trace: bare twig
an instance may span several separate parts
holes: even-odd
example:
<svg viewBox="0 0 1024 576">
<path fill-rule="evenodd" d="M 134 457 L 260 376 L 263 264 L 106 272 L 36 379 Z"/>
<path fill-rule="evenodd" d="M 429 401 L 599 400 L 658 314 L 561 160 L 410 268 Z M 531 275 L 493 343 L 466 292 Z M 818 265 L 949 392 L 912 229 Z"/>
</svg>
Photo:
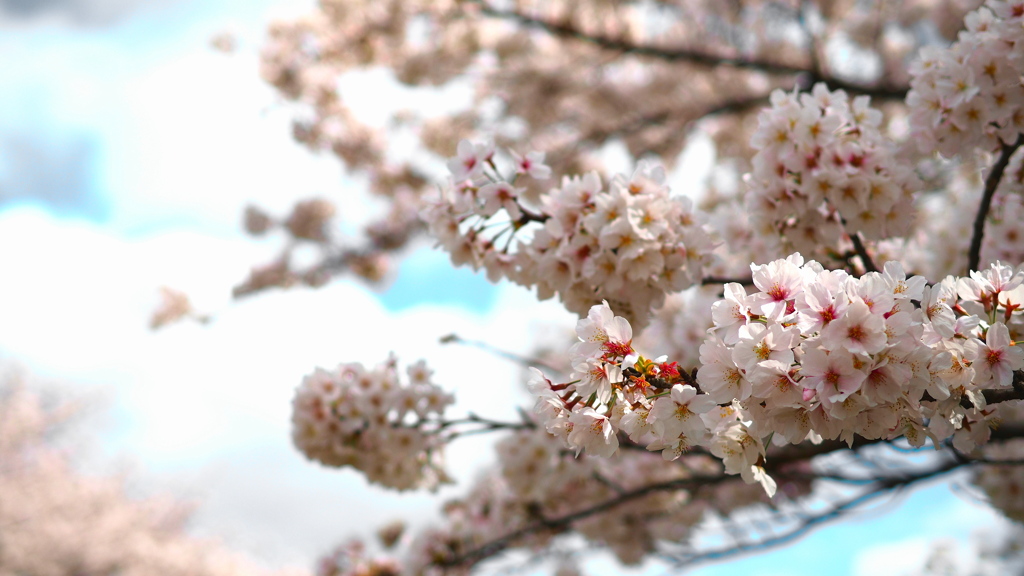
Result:
<svg viewBox="0 0 1024 576">
<path fill-rule="evenodd" d="M 910 485 L 929 480 L 948 473 L 964 466 L 965 462 L 955 458 L 947 458 L 946 461 L 932 468 L 916 474 L 903 475 L 882 479 L 865 490 L 857 491 L 854 496 L 845 499 L 824 510 L 816 510 L 801 515 L 797 524 L 788 530 L 761 540 L 742 542 L 732 545 L 696 553 L 679 555 L 674 559 L 678 567 L 692 568 L 697 565 L 725 558 L 733 558 L 776 548 L 790 543 L 804 536 L 819 526 L 841 519 L 872 501 L 888 496 Z"/>
<path fill-rule="evenodd" d="M 524 356 L 504 350 L 483 341 L 473 340 L 467 340 L 462 338 L 456 334 L 452 333 L 444 336 L 439 339 L 440 343 L 445 344 L 458 344 L 475 347 L 502 358 L 518 364 L 527 368 L 537 366 L 542 366 L 554 371 L 558 371 L 558 369 L 549 365 L 541 359 L 537 358 Z"/>
</svg>

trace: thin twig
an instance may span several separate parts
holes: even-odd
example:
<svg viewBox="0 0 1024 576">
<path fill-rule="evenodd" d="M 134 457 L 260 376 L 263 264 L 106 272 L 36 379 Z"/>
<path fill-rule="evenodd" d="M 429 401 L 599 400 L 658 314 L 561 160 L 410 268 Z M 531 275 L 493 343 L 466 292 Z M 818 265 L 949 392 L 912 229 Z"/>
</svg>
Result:
<svg viewBox="0 0 1024 576">
<path fill-rule="evenodd" d="M 481 349 L 494 355 L 521 365 L 525 367 L 543 366 L 551 370 L 558 371 L 558 369 L 549 365 L 541 359 L 528 357 L 501 349 L 483 341 L 473 340 L 466 340 L 454 333 L 443 336 L 438 340 L 442 344 L 450 344 L 452 343 L 475 347 Z"/>
<path fill-rule="evenodd" d="M 842 518 L 847 514 L 875 499 L 892 494 L 907 486 L 946 474 L 963 466 L 963 462 L 953 459 L 942 465 L 916 475 L 910 475 L 884 479 L 870 489 L 859 493 L 855 496 L 839 503 L 824 511 L 815 511 L 803 517 L 798 525 L 786 532 L 759 541 L 743 543 L 676 558 L 677 566 L 691 568 L 699 564 L 718 560 L 725 557 L 732 558 L 779 547 L 790 543 L 804 536 L 816 527 Z"/>
</svg>

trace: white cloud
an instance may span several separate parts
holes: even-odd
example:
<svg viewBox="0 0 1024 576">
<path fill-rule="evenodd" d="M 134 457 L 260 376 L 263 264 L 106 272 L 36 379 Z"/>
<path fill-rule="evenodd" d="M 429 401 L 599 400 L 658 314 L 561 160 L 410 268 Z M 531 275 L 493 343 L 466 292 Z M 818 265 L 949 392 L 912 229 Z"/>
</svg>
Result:
<svg viewBox="0 0 1024 576">
<path fill-rule="evenodd" d="M 438 337 L 452 332 L 523 353 L 530 349 L 532 319 L 571 325 L 571 316 L 554 303 L 539 305 L 520 288 L 503 288 L 496 309 L 485 316 L 450 307 L 423 306 L 392 314 L 361 284 L 341 281 L 319 291 L 295 290 L 229 303 L 230 287 L 244 277 L 250 265 L 269 260 L 275 244 L 244 238 L 238 230 L 242 206 L 251 201 L 283 213 L 297 198 L 315 195 L 342 198 L 341 215 L 348 220 L 364 219 L 372 204 L 354 193 L 334 158 L 314 155 L 290 140 L 289 114 L 258 76 L 256 58 L 251 52 L 228 58 L 207 50 L 206 39 L 221 24 L 202 22 L 176 36 L 173 44 L 132 51 L 126 37 L 141 31 L 128 25 L 113 37 L 61 37 L 47 42 L 7 37 L 0 48 L 33 55 L 10 69 L 1 125 L 37 128 L 39 122 L 98 135 L 102 147 L 98 186 L 112 207 L 107 226 L 58 219 L 28 207 L 0 213 L 0 269 L 7 271 L 0 287 L 0 352 L 41 374 L 108 391 L 116 424 L 106 440 L 106 451 L 130 453 L 148 479 L 196 496 L 201 501 L 197 527 L 201 532 L 227 534 L 229 539 L 273 561 L 304 562 L 349 532 L 366 532 L 367 526 L 410 513 L 421 521 L 438 506 L 436 497 L 372 490 L 353 472 L 330 471 L 304 461 L 289 445 L 289 404 L 294 387 L 312 367 L 347 361 L 380 362 L 393 350 L 404 363 L 427 358 L 439 382 L 456 390 L 456 414 L 468 410 L 500 418 L 517 418 L 512 406 L 521 400 L 517 367 L 477 349 L 438 345 Z M 186 290 L 201 309 L 217 313 L 210 326 L 180 325 L 153 334 L 146 327 L 161 284 Z M 456 445 L 449 455 L 450 468 L 461 481 L 468 481 L 488 457 L 488 439 L 480 437 Z"/>
<path fill-rule="evenodd" d="M 112 152 L 105 170 L 117 220 L 138 223 L 158 223 L 166 217 L 185 219 L 229 231 L 238 229 L 242 207 L 251 201 L 282 212 L 298 197 L 320 195 L 339 198 L 357 184 L 343 177 L 341 165 L 328 155 L 315 155 L 291 141 L 288 110 L 276 99 L 269 87 L 259 79 L 254 57 L 224 57 L 198 45 L 194 49 L 128 80 L 119 88 L 123 93 L 122 121 L 108 135 Z"/>
<path fill-rule="evenodd" d="M 307 558 L 344 535 L 410 512 L 421 520 L 437 503 L 427 495 L 401 496 L 381 491 L 366 492 L 363 481 L 351 473 L 331 471 L 304 462 L 289 446 L 289 404 L 294 387 L 315 365 L 330 366 L 343 361 L 378 363 L 393 350 L 405 364 L 424 357 L 436 371 L 436 380 L 457 393 L 456 415 L 470 409 L 496 418 L 515 419 L 514 406 L 523 402 L 517 367 L 474 348 L 439 345 L 438 337 L 452 332 L 515 351 L 529 352 L 532 323 L 550 321 L 570 325 L 573 318 L 553 303 L 538 305 L 522 289 L 504 288 L 494 312 L 481 316 L 451 307 L 421 306 L 394 314 L 383 308 L 366 287 L 344 280 L 318 291 L 298 290 L 268 294 L 222 307 L 211 325 L 182 324 L 154 333 L 145 327 L 157 287 L 164 283 L 192 288 L 210 302 L 215 292 L 225 293 L 261 249 L 240 238 L 228 239 L 178 232 L 128 240 L 89 224 L 59 220 L 29 209 L 0 213 L 0 244 L 13 248 L 0 253 L 0 268 L 10 272 L 0 287 L 0 349 L 43 374 L 107 387 L 116 402 L 114 409 L 122 417 L 111 445 L 136 456 L 144 470 L 171 477 L 204 500 L 199 527 L 208 532 L 227 531 L 234 541 L 275 560 Z M 489 457 L 486 439 L 455 446 L 449 455 L 450 468 L 461 481 L 468 481 Z"/>
<path fill-rule="evenodd" d="M 861 552 L 854 561 L 853 572 L 854 576 L 876 576 L 880 574 L 893 575 L 909 574 L 923 566 L 927 557 L 931 550 L 932 542 L 922 536 L 897 542 L 870 547 Z"/>
</svg>

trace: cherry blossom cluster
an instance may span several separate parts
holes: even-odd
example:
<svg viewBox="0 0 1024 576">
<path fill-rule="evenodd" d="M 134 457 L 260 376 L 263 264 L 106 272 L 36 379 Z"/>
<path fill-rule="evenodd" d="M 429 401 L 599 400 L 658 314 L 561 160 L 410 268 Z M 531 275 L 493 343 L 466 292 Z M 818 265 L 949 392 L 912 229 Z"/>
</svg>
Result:
<svg viewBox="0 0 1024 576">
<path fill-rule="evenodd" d="M 710 202 L 702 202 L 702 206 L 709 214 L 711 227 L 723 241 L 715 252 L 713 261 L 705 270 L 706 276 L 725 278 L 737 278 L 748 274 L 750 262 L 768 261 L 778 255 L 779 235 L 774 227 L 768 230 L 755 228 L 752 216 L 742 201 L 742 195 L 737 191 L 736 195 L 731 195 L 726 199 L 717 199 Z"/>
<path fill-rule="evenodd" d="M 636 354 L 632 347 L 632 327 L 625 318 L 614 316 L 608 303 L 591 307 L 588 316 L 577 323 L 577 334 L 580 340 L 569 352 L 573 371 L 570 382 L 555 384 L 534 367 L 529 387 L 539 397 L 535 408 L 545 429 L 578 454 L 584 450 L 589 454 L 608 457 L 619 451 L 619 430 L 632 442 L 661 453 L 665 460 L 676 460 L 694 446 L 705 447 L 722 460 L 727 474 L 740 474 L 747 483 L 760 482 L 770 496 L 775 493 L 776 485 L 763 468 L 765 447 L 761 439 L 751 434 L 740 411 L 728 404 L 732 399 L 719 400 L 700 390 L 693 374 L 688 374 L 675 362 L 666 362 L 664 358 L 650 360 Z"/>
<path fill-rule="evenodd" d="M 351 166 L 367 168 L 376 187 L 391 188 L 383 174 L 393 164 L 383 134 L 364 126 L 341 100 L 337 73 L 356 65 L 389 65 L 403 84 L 442 84 L 456 77 L 479 76 L 478 104 L 498 97 L 504 109 L 459 111 L 453 116 L 420 121 L 410 112 L 399 123 L 418 133 L 429 151 L 447 151 L 463 138 L 487 133 L 517 150 L 541 150 L 499 159 L 494 146 L 461 140 L 439 194 L 424 205 L 416 194 L 426 182 L 411 178 L 408 195 L 383 195 L 402 206 L 401 217 L 366 231 L 381 253 L 402 248 L 411 236 L 408 216 L 416 214 L 457 264 L 485 270 L 491 281 L 505 277 L 586 316 L 576 325 L 580 342 L 569 353 L 571 377 L 554 381 L 536 369 L 529 384 L 537 399 L 534 421 L 495 423 L 488 428 L 517 430 L 498 444 L 499 467 L 447 505 L 444 525 L 422 532 L 404 569 L 412 573 L 459 573 L 510 545 L 538 550 L 570 530 L 611 549 L 625 563 L 640 562 L 660 541 L 687 541 L 688 533 L 705 515 L 725 514 L 778 493 L 810 493 L 810 478 L 857 481 L 856 476 L 821 472 L 839 442 L 891 440 L 948 448 L 957 466 L 980 460 L 974 480 L 994 504 L 1020 518 L 1023 478 L 1017 468 L 987 463 L 1024 460 L 1020 442 L 989 443 L 997 424 L 1004 426 L 994 438 L 1019 436 L 1008 398 L 1022 396 L 1024 268 L 1012 268 L 1021 261 L 1021 153 L 1010 159 L 1006 178 L 979 217 L 976 173 L 990 161 L 984 155 L 944 164 L 936 157 L 920 162 L 914 170 L 890 135 L 899 132 L 899 116 L 888 127 L 866 96 L 850 97 L 821 83 L 808 94 L 771 90 L 788 84 L 810 46 L 852 39 L 859 49 L 879 58 L 881 66 L 872 78 L 828 78 L 839 67 L 827 50 L 813 50 L 804 74 L 870 93 L 899 109 L 896 95 L 905 90 L 904 60 L 924 42 L 954 39 L 964 14 L 986 0 L 895 3 L 897 6 L 880 12 L 862 2 L 813 1 L 797 12 L 802 29 L 801 45 L 767 40 L 777 31 L 745 41 L 749 46 L 701 44 L 697 64 L 724 54 L 744 53 L 743 66 L 713 67 L 715 78 L 679 84 L 680 72 L 694 73 L 685 51 L 667 51 L 658 58 L 661 46 L 695 46 L 688 22 L 668 20 L 670 35 L 650 34 L 632 9 L 557 0 L 539 9 L 531 2 L 400 2 L 381 8 L 369 0 L 326 2 L 318 17 L 275 34 L 280 48 L 264 56 L 269 78 L 288 96 L 308 103 L 314 118 L 297 126 L 300 141 L 331 148 Z M 948 157 L 977 147 L 990 151 L 1018 140 L 1024 127 L 1021 36 L 1024 35 L 1024 0 L 987 0 L 986 7 L 967 15 L 966 29 L 951 50 L 927 49 L 914 67 L 906 108 L 912 138 L 930 155 L 937 149 Z M 400 488 L 437 485 L 443 438 L 456 436 L 429 401 L 406 400 L 393 368 L 316 373 L 296 398 L 296 442 L 312 457 L 334 465 L 350 464 Z M 591 159 L 567 151 L 621 143 L 634 156 L 656 153 L 671 161 L 694 133 L 690 121 L 705 117 L 721 165 L 747 166 L 752 125 L 747 104 L 769 98 L 773 107 L 761 113 L 753 141 L 752 172 L 734 186 L 747 202 L 703 204 L 710 217 L 670 194 L 662 169 L 642 163 L 633 175 L 564 177 L 553 185 L 542 184 L 554 174 L 572 174 Z M 368 563 L 361 548 L 341 549 L 327 569 L 348 573 L 398 570 L 392 562 Z M 972 179 L 961 191 L 929 175 L 922 165 L 959 166 Z M 975 265 L 962 248 L 981 239 L 983 267 L 964 276 L 928 282 Z M 286 262 L 260 273 L 261 287 L 294 281 Z M 727 4 L 706 2 L 712 21 L 735 21 Z M 373 259 L 345 263 L 369 276 L 382 269 Z M 713 261 L 709 221 L 727 243 Z M 287 224 L 296 237 L 316 240 L 316 228 Z M 925 189 L 945 192 L 915 205 L 915 192 Z M 606 52 L 609 41 L 624 49 L 609 63 Z M 374 398 L 370 388 L 385 390 L 394 400 Z M 847 269 L 830 269 L 820 263 L 845 261 Z M 870 261 L 892 260 L 879 273 Z M 743 19 L 758 20 L 759 2 Z"/>
<path fill-rule="evenodd" d="M 523 157 L 513 153 L 516 175 L 507 179 L 499 175 L 492 146 L 460 142 L 457 156 L 449 161 L 451 178 L 436 200 L 425 209 L 422 216 L 441 246 L 451 253 L 453 264 L 485 268 L 490 279 L 506 278 L 525 286 L 536 286 L 541 300 L 557 294 L 569 310 L 583 314 L 594 304 L 606 299 L 634 322 L 645 325 L 651 308 L 662 305 L 666 293 L 681 290 L 698 282 L 715 244 L 701 217 L 686 197 L 670 196 L 663 168 L 642 162 L 632 176 L 618 175 L 605 187 L 597 173 L 562 178 L 561 186 L 536 195 L 523 180 L 549 178 L 550 170 L 543 163 L 543 154 L 532 152 Z"/>
<path fill-rule="evenodd" d="M 745 200 L 753 228 L 767 237 L 781 235 L 789 247 L 808 252 L 822 246 L 835 248 L 845 234 L 859 233 L 870 240 L 904 235 L 913 221 L 913 194 L 921 187 L 915 173 L 896 159 L 897 146 L 881 132 L 882 114 L 869 106 L 869 96 L 857 96 L 851 102 L 844 91 L 829 91 L 824 84 L 817 84 L 811 93 L 774 91 L 771 96 L 772 107 L 760 112 L 758 127 L 750 142 L 757 151 L 752 160 L 753 170 L 747 177 L 749 189 Z"/>
<path fill-rule="evenodd" d="M 766 442 L 774 438 L 776 444 L 839 439 L 852 444 L 855 437 L 884 440 L 904 436 L 915 446 L 951 439 L 957 449 L 968 452 L 986 443 L 997 416 L 986 404 L 984 391 L 1011 387 L 1015 371 L 1024 368 L 1024 350 L 1013 341 L 1024 333 L 1020 310 L 1024 299 L 1024 272 L 999 263 L 962 279 L 950 276 L 930 287 L 921 275 L 908 278 L 899 262 L 888 262 L 883 271 L 855 277 L 841 270 L 828 270 L 798 254 L 763 265 L 751 265 L 755 290 L 751 294 L 738 282 L 724 285 L 724 297 L 711 306 L 714 325 L 700 349 L 700 369 L 691 375 L 674 363 L 648 360 L 633 351 L 631 325 L 605 305 L 595 306 L 576 328 L 580 341 L 569 352 L 574 371 L 569 382 L 556 385 L 535 368 L 529 387 L 539 397 L 536 409 L 546 430 L 573 450 L 606 457 L 619 451 L 620 431 L 632 441 L 673 460 L 698 445 L 722 460 L 728 474 L 740 474 L 747 483 L 760 482 L 770 496 L 776 485 L 764 470 Z"/>
<path fill-rule="evenodd" d="M 371 370 L 358 363 L 341 364 L 333 370 L 317 369 L 303 379 L 293 400 L 292 435 L 296 447 L 309 458 L 331 467 L 351 466 L 363 472 L 370 481 L 399 490 L 434 488 L 448 480 L 442 458 L 441 418 L 447 406 L 455 399 L 429 380 L 432 373 L 422 360 L 408 367 L 408 382 L 401 380 L 394 357 Z"/>
<path fill-rule="evenodd" d="M 423 229 L 404 207 L 434 187 L 423 155 L 402 153 L 411 139 L 431 153 L 449 155 L 462 138 L 493 137 L 519 150 L 544 149 L 556 174 L 579 172 L 581 165 L 598 166 L 603 158 L 590 152 L 610 144 L 623 148 L 634 158 L 659 157 L 670 166 L 692 139 L 696 123 L 716 141 L 719 164 L 748 164 L 751 106 L 736 106 L 765 99 L 773 88 L 791 86 L 789 76 L 759 71 L 756 64 L 776 61 L 801 62 L 808 54 L 805 35 L 778 33 L 804 27 L 805 10 L 779 10 L 776 3 L 700 3 L 700 18 L 738 28 L 721 36 L 693 23 L 693 13 L 666 10 L 651 27 L 648 4 L 556 0 L 540 8 L 534 0 L 452 2 L 432 0 L 324 0 L 308 15 L 276 21 L 268 28 L 260 56 L 261 76 L 274 87 L 293 122 L 293 138 L 313 150 L 332 153 L 350 170 L 368 175 L 373 193 L 396 207 L 364 229 L 365 242 L 354 243 L 370 254 L 349 253 L 350 263 L 331 258 L 315 266 L 292 264 L 289 275 L 274 269 L 258 270 L 242 285 L 244 294 L 289 285 L 319 286 L 329 278 L 350 270 L 376 284 L 388 267 L 383 260 L 399 254 Z M 853 40 L 882 64 L 870 78 L 862 77 L 864 90 L 903 86 L 906 60 L 924 43 L 955 39 L 965 14 L 982 0 L 935 0 L 892 3 L 880 12 L 869 2 L 812 1 L 806 12 L 825 15 L 826 27 L 815 25 L 818 47 Z M 357 76 L 365 69 L 390 70 L 402 91 L 395 94 L 403 102 L 416 102 L 438 87 L 472 90 L 476 98 L 449 99 L 443 115 L 432 106 L 402 106 L 385 121 L 377 114 L 366 114 L 358 95 L 367 85 Z M 612 64 L 600 45 L 566 39 L 610 36 L 647 46 L 699 46 L 706 55 L 744 54 L 755 66 L 699 66 L 684 58 L 660 58 L 629 51 L 619 53 Z M 826 72 L 843 66 L 832 58 L 847 51 L 828 51 L 813 76 L 833 80 Z M 777 253 L 743 262 L 766 261 Z M 405 188 L 407 199 L 393 193 Z M 480 10 L 491 3 L 500 10 Z M 222 36 L 215 44 L 231 44 Z M 395 187 L 396 176 L 407 182 Z M 681 76 L 700 80 L 680 82 Z"/>
<path fill-rule="evenodd" d="M 960 33 L 958 41 L 948 48 L 931 47 L 922 49 L 920 58 L 910 68 L 912 89 L 907 96 L 912 134 L 923 152 L 938 151 L 947 157 L 958 156 L 962 151 L 975 149 L 996 150 L 1000 141 L 1011 144 L 1024 130 L 1024 88 L 1020 82 L 1024 71 L 1024 5 L 1018 0 L 988 0 L 984 6 L 966 16 L 965 23 L 966 30 Z"/>
<path fill-rule="evenodd" d="M 993 410 L 987 406 L 983 391 L 1011 387 L 1014 371 L 1024 367 L 1024 352 L 1014 341 L 1022 332 L 1020 308 L 1024 298 L 1024 271 L 998 263 L 964 278 L 949 277 L 929 287 L 921 276 L 907 278 L 899 262 L 887 262 L 882 273 L 873 272 L 857 278 L 841 270 L 828 270 L 795 254 L 765 265 L 752 265 L 754 289 L 749 295 L 741 284 L 726 284 L 724 298 L 712 307 L 715 327 L 701 348 L 701 367 L 696 376 L 702 390 L 718 403 L 737 402 L 749 415 L 755 435 L 792 443 L 821 438 L 841 439 L 852 444 L 855 435 L 870 439 L 892 439 L 904 435 L 911 444 L 921 447 L 929 436 L 935 444 L 948 439 L 965 453 L 988 441 Z"/>
</svg>

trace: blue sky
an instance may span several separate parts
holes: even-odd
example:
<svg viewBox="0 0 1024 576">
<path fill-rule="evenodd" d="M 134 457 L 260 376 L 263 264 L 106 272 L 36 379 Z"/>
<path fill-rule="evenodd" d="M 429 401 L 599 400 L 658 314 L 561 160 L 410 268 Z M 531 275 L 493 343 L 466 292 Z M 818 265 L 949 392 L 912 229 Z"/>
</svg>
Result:
<svg viewBox="0 0 1024 576">
<path fill-rule="evenodd" d="M 552 302 L 538 304 L 521 288 L 490 285 L 480 274 L 450 268 L 446 256 L 423 245 L 402 263 L 393 285 L 380 293 L 347 279 L 322 290 L 270 294 L 231 305 L 228 292 L 252 264 L 269 260 L 275 242 L 247 239 L 238 228 L 242 209 L 249 201 L 282 212 L 297 199 L 317 195 L 341 198 L 357 212 L 370 206 L 350 195 L 360 185 L 330 158 L 316 155 L 290 142 L 287 111 L 258 79 L 255 55 L 264 26 L 274 14 L 300 14 L 311 4 L 269 0 L 45 1 L 30 15 L 0 17 L 0 221 L 0 266 L 10 278 L 0 288 L 0 354 L 48 377 L 63 379 L 104 395 L 112 406 L 101 453 L 130 455 L 155 485 L 183 491 L 204 501 L 196 522 L 199 532 L 219 535 L 273 563 L 307 564 L 312 555 L 362 527 L 357 517 L 391 518 L 410 513 L 422 523 L 436 510 L 436 500 L 425 495 L 401 496 L 369 488 L 353 473 L 325 471 L 302 461 L 288 444 L 288 404 L 294 385 L 314 366 L 356 360 L 374 364 L 394 349 L 405 361 L 426 357 L 469 408 L 478 403 L 510 410 L 522 398 L 516 370 L 478 351 L 439 346 L 437 338 L 450 332 L 525 352 L 537 327 L 571 328 L 573 318 Z M 952 494 L 948 482 L 915 491 L 887 515 L 874 515 L 825 528 L 779 552 L 701 569 L 695 574 L 870 574 L 920 556 L 934 537 L 963 538 L 995 517 Z M 187 325 L 152 334 L 145 327 L 160 284 L 189 291 L 201 308 L 218 312 L 209 328 Z M 449 460 L 467 482 L 485 462 L 486 443 L 456 449 Z M 235 30 L 242 43 L 239 54 L 228 57 L 208 50 L 208 38 L 225 29 Z M 466 366 L 489 377 L 486 386 L 463 382 Z M 9 0 L 0 7 L 26 6 Z"/>
</svg>

